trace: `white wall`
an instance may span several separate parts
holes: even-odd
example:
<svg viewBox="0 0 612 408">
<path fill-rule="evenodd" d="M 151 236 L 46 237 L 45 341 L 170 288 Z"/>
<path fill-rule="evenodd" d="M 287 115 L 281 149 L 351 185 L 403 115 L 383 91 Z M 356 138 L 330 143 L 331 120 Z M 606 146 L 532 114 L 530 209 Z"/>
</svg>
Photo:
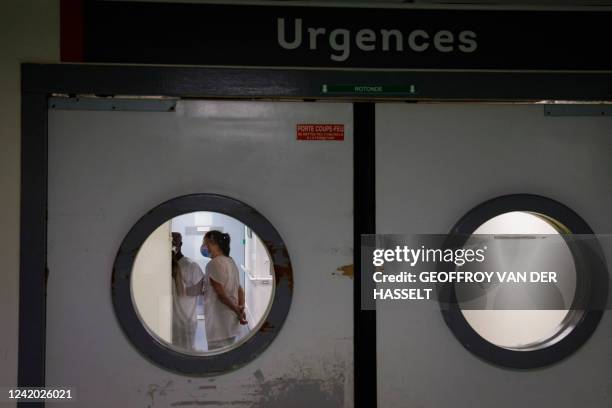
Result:
<svg viewBox="0 0 612 408">
<path fill-rule="evenodd" d="M 0 293 L 0 321 L 2 325 L 0 332 L 0 386 L 15 386 L 17 378 L 19 244 L 20 166 L 20 62 L 59 62 L 59 0 L 11 0 L 0 3 L 0 87 L 2 91 L 0 97 L 0 189 L 2 196 L 0 203 L 0 223 L 2 230 L 0 237 L 0 259 L 2 263 Z"/>
<path fill-rule="evenodd" d="M 132 292 L 139 314 L 149 328 L 160 337 L 170 343 L 172 342 L 172 305 L 171 250 L 170 222 L 166 222 L 156 229 L 145 241 L 137 255 L 132 273 Z"/>
<path fill-rule="evenodd" d="M 245 254 L 246 258 L 245 299 L 249 322 L 249 327 L 251 330 L 256 327 L 267 310 L 273 291 L 273 280 L 267 281 L 260 279 L 273 278 L 273 270 L 271 261 L 268 253 L 260 238 L 253 231 L 252 238 L 245 236 L 246 246 Z"/>
</svg>

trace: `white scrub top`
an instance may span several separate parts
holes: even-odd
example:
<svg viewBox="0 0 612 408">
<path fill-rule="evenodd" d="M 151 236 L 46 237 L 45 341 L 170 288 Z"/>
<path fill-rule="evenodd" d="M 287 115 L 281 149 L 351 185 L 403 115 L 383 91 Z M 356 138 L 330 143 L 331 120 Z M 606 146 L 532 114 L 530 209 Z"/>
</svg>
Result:
<svg viewBox="0 0 612 408">
<path fill-rule="evenodd" d="M 173 344 L 182 348 L 190 350 L 194 348 L 195 331 L 197 324 L 197 320 L 196 309 L 198 296 L 178 295 L 176 291 L 176 287 L 173 283 L 173 325 Z M 182 280 L 184 287 L 189 287 L 198 283 L 204 276 L 202 271 L 196 262 L 187 257 L 183 256 L 178 262 Z"/>
<path fill-rule="evenodd" d="M 221 302 L 210 282 L 206 278 L 205 303 L 205 323 L 207 342 L 225 340 L 230 339 L 240 334 L 240 326 L 238 318 L 235 312 L 227 306 Z M 206 266 L 206 274 L 207 278 L 211 278 L 216 282 L 222 285 L 226 294 L 234 303 L 238 303 L 238 290 L 240 286 L 239 275 L 238 269 L 233 259 L 230 257 L 220 255 L 212 259 Z"/>
</svg>

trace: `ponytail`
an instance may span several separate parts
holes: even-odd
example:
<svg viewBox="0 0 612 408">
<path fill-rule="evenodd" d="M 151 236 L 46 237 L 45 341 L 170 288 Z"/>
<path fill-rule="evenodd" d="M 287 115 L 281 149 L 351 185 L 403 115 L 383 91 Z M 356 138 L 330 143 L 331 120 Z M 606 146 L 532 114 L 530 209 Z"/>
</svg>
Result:
<svg viewBox="0 0 612 408">
<path fill-rule="evenodd" d="M 212 230 L 205 233 L 205 237 L 214 243 L 218 245 L 222 252 L 225 256 L 229 256 L 230 252 L 230 241 L 231 241 L 229 233 L 223 233 L 217 230 Z"/>
</svg>

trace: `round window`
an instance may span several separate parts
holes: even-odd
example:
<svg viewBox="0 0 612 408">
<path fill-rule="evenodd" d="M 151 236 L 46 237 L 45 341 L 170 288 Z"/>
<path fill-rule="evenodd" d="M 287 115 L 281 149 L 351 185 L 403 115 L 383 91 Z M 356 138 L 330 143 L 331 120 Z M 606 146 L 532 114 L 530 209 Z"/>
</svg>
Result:
<svg viewBox="0 0 612 408">
<path fill-rule="evenodd" d="M 237 368 L 254 358 L 269 345 L 282 325 L 289 309 L 292 290 L 292 273 L 287 250 L 278 233 L 266 219 L 247 205 L 230 198 L 216 195 L 198 194 L 173 199 L 153 209 L 137 222 L 125 238 L 115 260 L 112 285 L 113 302 L 118 319 L 126 335 L 141 353 L 158 365 L 176 372 L 192 375 L 209 375 Z"/>
<path fill-rule="evenodd" d="M 519 284 L 494 286 L 482 288 L 480 296 L 475 296 L 475 290 L 464 285 L 452 285 L 442 292 L 449 298 L 442 299 L 442 312 L 446 323 L 466 348 L 482 358 L 501 365 L 517 368 L 530 368 L 546 365 L 564 358 L 583 344 L 593 331 L 600 319 L 607 295 L 607 271 L 602 261 L 601 248 L 593 237 L 585 242 L 579 239 L 569 239 L 574 234 L 593 234 L 586 222 L 570 209 L 555 201 L 535 195 L 510 195 L 488 201 L 468 212 L 451 231 L 451 235 L 464 247 L 470 246 L 472 238 L 479 239 L 486 235 L 489 240 L 503 239 L 506 251 L 487 260 L 488 264 L 482 266 L 491 270 L 501 267 L 505 270 L 534 270 L 555 271 L 558 283 L 554 285 L 535 285 Z M 555 246 L 540 244 L 545 240 L 534 238 L 545 238 Z M 522 301 L 521 307 L 515 306 Z"/>
</svg>

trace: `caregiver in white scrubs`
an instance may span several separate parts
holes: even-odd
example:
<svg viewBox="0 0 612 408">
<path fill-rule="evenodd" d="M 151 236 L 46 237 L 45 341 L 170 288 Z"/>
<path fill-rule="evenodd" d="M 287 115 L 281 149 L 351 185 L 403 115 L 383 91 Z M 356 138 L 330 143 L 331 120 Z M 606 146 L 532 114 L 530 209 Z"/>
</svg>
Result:
<svg viewBox="0 0 612 408">
<path fill-rule="evenodd" d="M 172 337 L 172 344 L 184 350 L 191 351 L 195 351 L 195 336 L 197 324 L 197 299 L 202 293 L 204 286 L 204 276 L 202 270 L 196 262 L 182 254 L 182 238 L 181 234 L 177 232 L 172 232 L 172 264 L 173 296 Z"/>
<path fill-rule="evenodd" d="M 234 261 L 229 255 L 230 251 L 230 235 L 216 230 L 211 230 L 206 233 L 203 240 L 202 250 L 210 255 L 211 260 L 206 267 L 206 283 L 204 308 L 206 336 L 209 350 L 221 348 L 233 344 L 241 332 L 240 325 L 247 325 L 245 310 L 245 298 L 244 291 L 240 284 L 238 267 Z"/>
</svg>

